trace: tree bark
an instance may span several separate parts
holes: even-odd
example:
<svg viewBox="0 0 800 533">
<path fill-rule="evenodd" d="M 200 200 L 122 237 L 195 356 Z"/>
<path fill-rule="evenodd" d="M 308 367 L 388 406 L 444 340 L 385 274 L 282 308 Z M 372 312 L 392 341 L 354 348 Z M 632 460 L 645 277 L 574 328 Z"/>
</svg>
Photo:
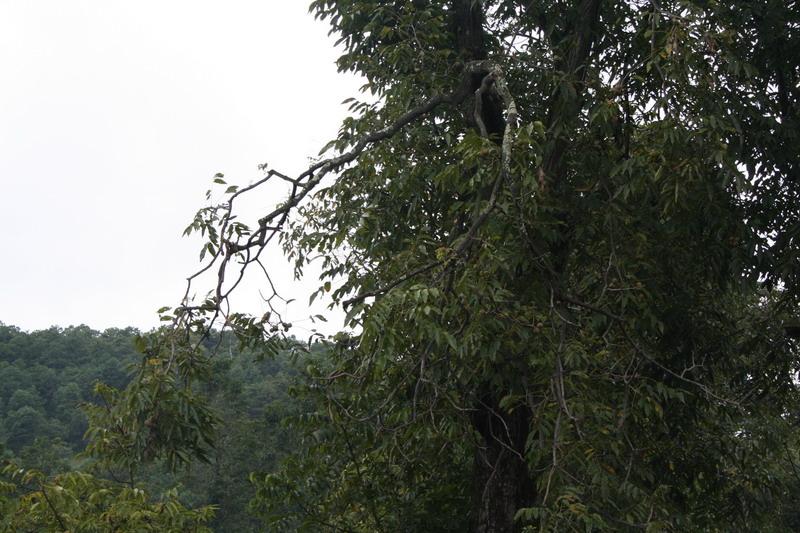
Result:
<svg viewBox="0 0 800 533">
<path fill-rule="evenodd" d="M 473 426 L 482 438 L 476 449 L 473 466 L 473 522 L 471 530 L 475 533 L 510 533 L 520 530 L 515 521 L 517 510 L 533 505 L 536 500 L 536 485 L 525 458 L 525 446 L 531 427 L 531 411 L 524 407 L 519 407 L 509 414 L 498 406 L 503 393 L 487 384 L 482 397 L 474 403 L 471 417 Z M 549 121 L 550 125 L 572 122 L 579 112 L 582 87 L 599 17 L 600 0 L 577 0 L 574 15 L 565 28 L 570 36 L 570 41 L 558 68 L 567 74 L 565 82 L 573 85 L 572 97 L 562 98 L 559 93 L 551 103 Z M 454 40 L 460 57 L 465 61 L 483 60 L 488 57 L 484 23 L 485 19 L 481 3 L 474 0 L 452 0 Z M 560 181 L 564 168 L 564 155 L 568 147 L 568 138 L 558 135 L 546 149 L 543 170 L 549 178 Z M 484 133 L 496 140 L 498 132 L 501 137 L 504 123 L 503 108 L 491 100 L 492 93 L 486 91 L 481 107 Z M 467 125 L 478 129 L 474 119 L 474 100 L 468 99 L 464 112 Z M 483 74 L 467 80 L 470 93 L 474 93 L 481 85 Z"/>
<path fill-rule="evenodd" d="M 477 533 L 510 533 L 515 531 L 514 518 L 519 509 L 530 505 L 534 502 L 535 487 L 524 459 L 524 447 L 530 428 L 530 411 L 522 407 L 511 413 L 504 412 L 498 405 L 501 396 L 497 390 L 485 394 L 473 404 L 472 422 L 482 441 L 475 450 L 472 479 L 473 487 L 473 515 L 472 532 Z M 487 59 L 486 39 L 484 32 L 484 16 L 480 2 L 472 0 L 453 0 L 453 27 L 455 42 L 460 56 L 465 62 Z M 481 118 L 487 135 L 498 143 L 502 141 L 505 122 L 502 106 L 493 92 L 488 91 L 482 95 Z M 478 130 L 474 115 L 475 101 L 468 97 L 465 105 L 464 114 L 468 126 Z M 467 80 L 470 95 L 481 86 L 485 74 L 478 73 Z"/>
<path fill-rule="evenodd" d="M 483 446 L 476 448 L 473 467 L 473 502 L 474 522 L 472 528 L 473 533 L 510 533 L 519 529 L 515 524 L 515 516 L 518 510 L 534 503 L 535 487 L 524 457 L 525 444 L 530 428 L 530 412 L 525 408 L 520 407 L 511 413 L 505 413 L 496 405 L 488 404 L 489 398 L 485 398 L 474 412 L 472 417 L 473 425 L 482 437 Z"/>
</svg>

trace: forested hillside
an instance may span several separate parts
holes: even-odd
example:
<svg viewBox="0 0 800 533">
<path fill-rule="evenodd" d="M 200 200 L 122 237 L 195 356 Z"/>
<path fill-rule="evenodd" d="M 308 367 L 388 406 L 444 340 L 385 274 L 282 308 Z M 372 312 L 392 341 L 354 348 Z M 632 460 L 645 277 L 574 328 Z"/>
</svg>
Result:
<svg viewBox="0 0 800 533">
<path fill-rule="evenodd" d="M 38 469 L 51 476 L 75 469 L 92 469 L 92 458 L 80 455 L 86 443 L 83 438 L 88 426 L 87 416 L 81 408 L 81 403 L 101 401 L 92 390 L 98 381 L 117 388 L 124 388 L 130 380 L 132 367 L 142 358 L 133 345 L 140 332 L 132 328 L 96 331 L 84 326 L 26 332 L 0 323 L 0 444 L 3 458 L 25 468 Z M 286 355 L 256 362 L 251 354 L 241 353 L 232 336 L 210 339 L 206 344 L 218 352 L 212 363 L 213 379 L 203 387 L 221 421 L 217 444 L 208 463 L 198 463 L 173 473 L 162 463 L 152 464 L 135 475 L 134 483 L 156 497 L 175 488 L 179 499 L 190 507 L 212 504 L 218 507 L 211 525 L 217 531 L 260 531 L 258 521 L 246 509 L 255 492 L 248 478 L 252 472 L 273 472 L 279 460 L 294 446 L 291 434 L 280 421 L 298 410 L 298 403 L 287 394 L 295 372 Z M 112 472 L 99 470 L 98 476 L 111 478 Z"/>
<path fill-rule="evenodd" d="M 62 329 L 57 328 L 29 333 L 23 332 L 11 326 L 0 325 L 0 415 L 3 444 L 15 454 L 31 453 L 36 438 L 40 438 L 40 444 L 59 438 L 65 449 L 78 452 L 83 448 L 82 438 L 86 428 L 85 417 L 78 408 L 78 403 L 91 400 L 93 384 L 99 380 L 116 387 L 123 387 L 128 381 L 127 366 L 136 362 L 132 339 L 138 333 L 131 329 L 96 332 L 85 326 Z"/>
</svg>

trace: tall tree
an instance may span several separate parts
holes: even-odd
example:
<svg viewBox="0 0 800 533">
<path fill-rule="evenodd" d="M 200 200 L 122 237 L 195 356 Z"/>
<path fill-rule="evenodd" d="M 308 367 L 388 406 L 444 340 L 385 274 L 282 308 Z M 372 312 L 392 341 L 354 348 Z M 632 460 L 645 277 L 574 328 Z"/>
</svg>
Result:
<svg viewBox="0 0 800 533">
<path fill-rule="evenodd" d="M 129 436 L 143 457 L 198 452 L 208 435 L 191 424 L 179 432 L 175 419 L 195 398 L 175 391 L 202 374 L 203 360 L 192 347 L 220 319 L 246 343 L 274 352 L 290 327 L 276 310 L 260 318 L 229 312 L 228 298 L 246 272 L 262 272 L 262 252 L 276 240 L 301 273 L 314 258 L 323 261 L 320 294 L 348 310 L 347 326 L 329 359 L 312 371 L 318 408 L 305 450 L 282 477 L 257 478 L 266 515 L 293 515 L 293 526 L 347 531 L 454 530 L 506 532 L 534 526 L 544 530 L 655 528 L 685 530 L 711 527 L 756 530 L 774 518 L 767 511 L 783 489 L 771 480 L 767 465 L 780 462 L 796 416 L 797 343 L 782 325 L 797 311 L 800 239 L 798 156 L 800 10 L 794 1 L 633 0 L 618 2 L 595 0 L 315 0 L 310 10 L 330 23 L 344 50 L 338 67 L 366 78 L 366 101 L 353 100 L 349 117 L 324 157 L 295 177 L 267 167 L 263 179 L 245 187 L 230 186 L 225 202 L 202 209 L 188 230 L 208 234 L 206 270 L 216 264 L 219 280 L 207 299 L 196 304 L 188 298 L 170 314 L 174 327 L 141 348 L 147 354 L 140 383 L 129 393 L 162 398 L 143 403 Z M 268 181 L 285 181 L 289 196 L 250 227 L 236 218 L 239 198 L 258 195 Z M 169 420 L 172 439 L 158 445 L 160 416 Z"/>
</svg>

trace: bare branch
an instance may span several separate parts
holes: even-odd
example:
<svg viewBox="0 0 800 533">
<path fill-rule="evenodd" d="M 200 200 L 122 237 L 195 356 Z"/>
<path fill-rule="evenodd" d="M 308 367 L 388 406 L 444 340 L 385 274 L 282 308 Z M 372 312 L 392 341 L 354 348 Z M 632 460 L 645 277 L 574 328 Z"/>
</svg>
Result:
<svg viewBox="0 0 800 533">
<path fill-rule="evenodd" d="M 421 105 L 405 113 L 389 125 L 360 139 L 351 150 L 338 156 L 315 163 L 295 179 L 284 178 L 293 183 L 295 187 L 287 201 L 259 220 L 259 230 L 244 244 L 229 243 L 229 249 L 234 253 L 258 245 L 263 245 L 263 235 L 268 231 L 277 231 L 281 229 L 291 210 L 299 204 L 323 179 L 330 172 L 338 169 L 354 160 L 370 145 L 393 136 L 405 126 L 417 119 L 429 113 L 443 103 L 454 103 L 462 99 L 459 92 L 434 96 Z M 277 219 L 277 224 L 270 226 Z"/>
</svg>

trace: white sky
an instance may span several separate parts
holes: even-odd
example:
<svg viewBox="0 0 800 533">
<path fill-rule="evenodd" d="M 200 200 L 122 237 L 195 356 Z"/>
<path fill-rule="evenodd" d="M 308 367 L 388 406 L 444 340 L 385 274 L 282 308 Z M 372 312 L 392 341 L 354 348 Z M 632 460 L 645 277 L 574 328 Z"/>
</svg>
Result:
<svg viewBox="0 0 800 533">
<path fill-rule="evenodd" d="M 229 183 L 245 184 L 258 177 L 257 164 L 265 162 L 286 172 L 297 172 L 337 131 L 346 109 L 339 102 L 356 94 L 359 80 L 335 73 L 333 39 L 327 36 L 328 27 L 307 13 L 308 0 L 0 0 L 0 283 L 0 321 L 29 330 L 83 323 L 99 329 L 132 325 L 146 330 L 157 323 L 156 308 L 179 303 L 186 277 L 197 265 L 199 240 L 180 237 L 199 206 L 215 172 L 223 172 Z M 289 309 L 294 318 L 305 317 L 309 287 L 287 289 L 300 302 Z M 285 282 L 289 281 L 289 269 L 280 267 Z"/>
</svg>

